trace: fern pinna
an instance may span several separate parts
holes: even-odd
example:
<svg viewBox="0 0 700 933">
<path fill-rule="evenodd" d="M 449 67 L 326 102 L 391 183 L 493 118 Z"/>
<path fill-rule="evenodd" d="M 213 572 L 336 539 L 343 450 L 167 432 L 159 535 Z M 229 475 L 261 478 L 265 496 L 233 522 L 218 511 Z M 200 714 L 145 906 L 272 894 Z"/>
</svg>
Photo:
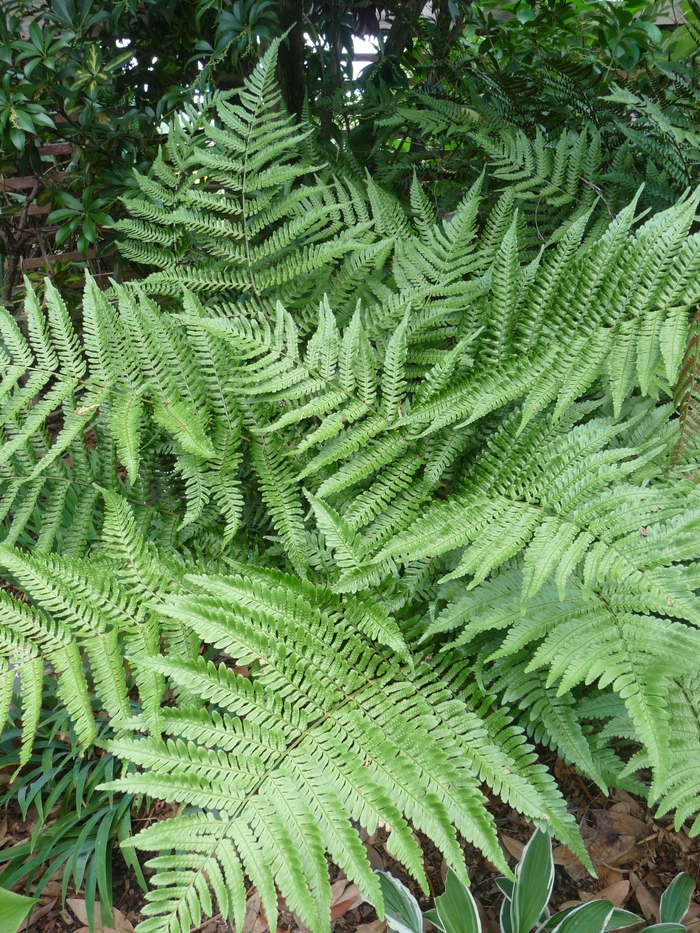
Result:
<svg viewBox="0 0 700 933">
<path fill-rule="evenodd" d="M 390 824 L 390 849 L 422 883 L 425 876 L 410 825 L 431 836 L 457 874 L 465 876 L 458 833 L 506 870 L 481 783 L 586 858 L 575 823 L 531 742 L 548 744 L 597 784 L 634 788 L 682 822 L 700 809 L 698 533 L 697 442 L 673 402 L 700 294 L 700 235 L 692 231 L 699 196 L 689 194 L 668 210 L 645 217 L 634 201 L 612 216 L 591 205 L 575 212 L 543 248 L 509 187 L 485 216 L 477 181 L 449 221 L 438 223 L 417 179 L 405 206 L 375 184 L 338 181 L 314 161 L 311 139 L 281 115 L 272 81 L 274 47 L 235 104 L 194 115 L 184 162 L 174 133 L 171 195 L 144 179 L 140 217 L 128 227 L 134 249 L 156 242 L 178 210 L 178 250 L 198 267 L 165 262 L 163 273 L 103 293 L 88 279 L 79 336 L 56 290 L 47 285 L 44 307 L 30 291 L 22 323 L 2 314 L 2 565 L 13 588 L 0 595 L 3 711 L 9 709 L 17 679 L 24 718 L 22 761 L 27 761 L 38 717 L 44 666 L 51 665 L 80 742 L 94 742 L 94 709 L 111 720 L 110 751 L 125 764 L 112 788 L 176 801 L 185 812 L 136 836 L 157 870 L 141 931 L 186 931 L 214 908 L 242 923 L 246 876 L 258 887 L 270 923 L 276 914 L 276 887 L 305 924 L 320 933 L 330 922 L 326 853 L 375 901 L 381 900 L 356 828 Z M 310 227 L 298 222 L 301 203 L 320 206 Z M 215 235 L 219 202 L 235 220 Z"/>
</svg>

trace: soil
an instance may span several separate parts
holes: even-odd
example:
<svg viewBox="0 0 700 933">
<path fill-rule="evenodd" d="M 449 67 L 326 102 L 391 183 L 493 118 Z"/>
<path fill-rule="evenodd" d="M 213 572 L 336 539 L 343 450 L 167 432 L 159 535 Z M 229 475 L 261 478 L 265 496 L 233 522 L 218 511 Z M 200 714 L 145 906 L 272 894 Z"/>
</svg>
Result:
<svg viewBox="0 0 700 933">
<path fill-rule="evenodd" d="M 672 818 L 656 820 L 644 802 L 618 790 L 606 797 L 557 759 L 551 761 L 571 813 L 575 814 L 598 877 L 592 877 L 564 847 L 555 847 L 556 878 L 550 910 L 602 896 L 652 923 L 658 920 L 658 907 L 661 894 L 679 872 L 687 871 L 700 887 L 700 837 L 690 838 L 685 826 L 674 832 Z M 386 851 L 387 830 L 382 828 L 364 841 L 373 867 L 389 871 L 409 886 L 424 910 L 432 906 L 432 899 L 443 891 L 446 866 L 439 852 L 426 838 L 419 836 L 431 895 L 425 896 Z M 331 866 L 333 933 L 384 933 L 385 923 L 378 921 L 374 909 L 335 867 Z M 84 933 L 84 902 L 79 894 L 70 894 L 65 908 L 60 902 L 60 880 L 51 881 L 28 933 Z M 480 909 L 484 933 L 498 933 L 499 908 L 503 899 L 495 883 L 497 871 L 474 846 L 462 842 L 474 894 Z M 135 878 L 117 852 L 114 861 L 114 928 L 119 933 L 130 933 L 141 918 L 144 896 Z M 491 796 L 489 806 L 497 825 L 503 850 L 513 868 L 533 828 L 510 808 Z M 254 890 L 250 888 L 244 933 L 267 933 L 268 929 Z M 22 840 L 31 831 L 10 810 L 5 839 L 0 841 L 0 848 Z M 309 933 L 281 902 L 277 933 Z M 700 892 L 696 891 L 689 911 L 684 920 L 688 933 L 700 933 Z M 216 916 L 195 928 L 198 933 L 233 933 L 233 927 Z M 170 816 L 169 806 L 155 803 L 148 820 Z"/>
</svg>

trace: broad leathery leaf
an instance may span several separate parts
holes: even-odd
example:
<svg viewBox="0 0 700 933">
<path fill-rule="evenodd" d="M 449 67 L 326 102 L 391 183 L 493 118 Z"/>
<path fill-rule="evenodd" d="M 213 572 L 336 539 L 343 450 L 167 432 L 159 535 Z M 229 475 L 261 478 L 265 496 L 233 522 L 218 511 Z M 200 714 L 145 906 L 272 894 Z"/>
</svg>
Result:
<svg viewBox="0 0 700 933">
<path fill-rule="evenodd" d="M 510 900 L 512 896 L 515 882 L 511 879 L 499 876 L 495 880 L 495 882 L 500 891 L 504 894 L 506 898 Z"/>
<path fill-rule="evenodd" d="M 425 911 L 423 915 L 424 919 L 428 921 L 432 924 L 439 930 L 443 933 L 448 933 L 443 926 L 438 913 L 436 909 L 430 909 L 432 910 Z"/>
<path fill-rule="evenodd" d="M 5 933 L 17 933 L 35 904 L 39 902 L 37 898 L 29 898 L 0 887 L 0 916 L 2 920 L 2 928 Z"/>
<path fill-rule="evenodd" d="M 594 900 L 575 908 L 554 928 L 553 933 L 603 933 L 614 909 L 612 904 L 605 900 Z"/>
<path fill-rule="evenodd" d="M 695 886 L 692 878 L 687 873 L 680 873 L 667 888 L 660 900 L 660 925 L 667 924 L 679 923 L 688 909 L 692 893 Z"/>
<path fill-rule="evenodd" d="M 563 909 L 550 916 L 544 924 L 543 924 L 539 933 L 543 933 L 543 931 L 551 931 L 562 922 L 565 917 L 574 910 L 579 908 L 578 904 L 573 905 Z"/>
<path fill-rule="evenodd" d="M 510 906 L 510 914 L 512 933 L 528 933 L 537 922 L 550 899 L 554 881 L 554 867 L 549 836 L 539 829 L 531 838 L 526 846 L 521 860 L 516 869 L 516 881 Z"/>
<path fill-rule="evenodd" d="M 511 921 L 511 902 L 509 898 L 504 898 L 500 912 L 500 924 L 502 933 L 513 933 Z"/>
<path fill-rule="evenodd" d="M 650 930 L 653 933 L 685 933 L 686 929 L 682 924 L 673 922 L 663 922 L 645 928 L 644 933 L 649 933 Z"/>
<path fill-rule="evenodd" d="M 376 870 L 384 902 L 385 919 L 389 928 L 397 933 L 422 933 L 423 925 L 423 918 L 417 900 L 401 882 L 388 873 Z"/>
<path fill-rule="evenodd" d="M 615 908 L 612 913 L 606 925 L 606 930 L 611 931 L 621 929 L 643 922 L 641 918 L 632 912 L 619 908 Z"/>
<path fill-rule="evenodd" d="M 629 911 L 617 908 L 613 908 L 605 926 L 605 931 L 610 931 L 622 929 L 643 922 L 640 917 Z M 574 905 L 563 909 L 552 915 L 542 926 L 541 931 L 553 931 L 555 927 L 559 927 L 565 918 L 572 912 L 579 909 L 579 905 Z"/>
<path fill-rule="evenodd" d="M 450 869 L 447 876 L 444 894 L 437 898 L 435 902 L 439 918 L 446 933 L 481 933 L 481 925 L 477 907 L 469 890 Z"/>
</svg>

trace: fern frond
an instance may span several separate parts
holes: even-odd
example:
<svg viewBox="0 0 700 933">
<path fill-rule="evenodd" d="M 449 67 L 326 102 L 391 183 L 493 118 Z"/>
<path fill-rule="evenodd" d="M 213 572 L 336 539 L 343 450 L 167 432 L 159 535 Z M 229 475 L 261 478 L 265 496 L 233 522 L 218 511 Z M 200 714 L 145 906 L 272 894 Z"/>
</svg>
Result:
<svg viewBox="0 0 700 933">
<path fill-rule="evenodd" d="M 445 688 L 423 668 L 413 687 L 411 675 L 397 667 L 392 655 L 365 639 L 351 621 L 354 609 L 344 613 L 336 596 L 328 598 L 340 608 L 329 617 L 304 597 L 321 596 L 311 584 L 274 579 L 262 572 L 257 583 L 241 577 L 197 578 L 202 594 L 167 598 L 161 611 L 193 628 L 197 635 L 222 649 L 236 662 L 257 665 L 254 681 L 200 659 L 146 658 L 134 662 L 161 673 L 228 713 L 174 711 L 163 715 L 162 726 L 176 741 L 167 744 L 151 738 L 118 740 L 112 750 L 142 768 L 141 775 L 125 775 L 110 787 L 155 788 L 165 798 L 202 804 L 206 796 L 219 811 L 218 819 L 239 831 L 241 824 L 268 858 L 275 880 L 289 902 L 320 930 L 328 926 L 327 874 L 321 872 L 320 853 L 338 851 L 339 840 L 351 837 L 351 818 L 372 827 L 379 818 L 392 825 L 391 846 L 421 878 L 422 870 L 401 812 L 434 838 L 457 871 L 464 871 L 451 824 L 500 860 L 493 828 L 483 808 L 477 781 L 484 778 L 463 755 L 484 728 L 473 712 L 467 732 L 459 723 L 468 710 L 455 699 L 446 705 Z M 552 825 L 576 846 L 552 788 L 536 804 L 540 818 L 551 810 Z M 368 869 L 354 840 L 344 859 L 359 884 L 369 883 Z M 510 740 L 501 752 L 504 769 L 518 775 L 520 766 L 510 758 Z M 319 830 L 298 835 L 311 821 Z M 177 848 L 177 820 L 169 844 Z M 391 698 L 402 695 L 400 712 Z M 173 906 L 168 903 L 158 910 L 170 914 Z M 166 858 L 162 868 L 177 866 Z"/>
<path fill-rule="evenodd" d="M 675 389 L 674 400 L 679 413 L 680 427 L 680 434 L 674 450 L 674 464 L 680 461 L 687 447 L 692 443 L 693 439 L 700 429 L 700 417 L 698 411 L 698 379 L 700 363 L 700 311 L 693 316 L 682 361 L 678 382 Z"/>
</svg>

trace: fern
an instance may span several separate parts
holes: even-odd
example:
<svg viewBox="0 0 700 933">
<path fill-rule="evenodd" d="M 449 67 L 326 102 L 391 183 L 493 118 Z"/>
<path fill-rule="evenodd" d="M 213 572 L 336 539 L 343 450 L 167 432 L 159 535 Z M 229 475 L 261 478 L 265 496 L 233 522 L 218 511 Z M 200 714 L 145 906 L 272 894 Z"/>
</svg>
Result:
<svg viewBox="0 0 700 933">
<path fill-rule="evenodd" d="M 148 664 L 228 714 L 197 719 L 197 733 L 187 729 L 188 746 L 176 740 L 188 716 L 170 715 L 165 728 L 174 738 L 168 745 L 148 738 L 113 743 L 109 748 L 145 769 L 110 785 L 115 789 L 157 787 L 161 796 L 209 806 L 215 796 L 222 837 L 236 843 L 241 828 L 262 853 L 287 901 L 312 928 L 327 929 L 329 893 L 326 869 L 317 861 L 324 848 L 370 894 L 376 886 L 358 839 L 352 840 L 351 819 L 373 829 L 378 819 L 392 824 L 390 849 L 422 879 L 421 857 L 400 812 L 434 838 L 457 871 L 464 871 L 452 824 L 500 861 L 494 826 L 486 816 L 472 759 L 478 756 L 479 721 L 464 708 L 464 722 L 455 715 L 460 705 L 455 695 L 450 722 L 435 731 L 444 697 L 436 703 L 423 673 L 418 690 L 412 683 L 416 676 L 397 668 L 393 655 L 364 638 L 344 614 L 327 615 L 324 606 L 333 599 L 320 588 L 299 590 L 268 573 L 264 585 L 239 577 L 197 577 L 198 595 L 168 599 L 162 610 L 194 628 L 199 636 L 236 660 L 259 668 L 254 683 L 200 658 L 191 662 L 150 660 Z M 576 845 L 575 831 L 551 786 L 528 815 L 547 820 Z M 521 768 L 503 751 L 501 762 L 512 770 L 511 784 L 517 786 Z M 246 872 L 255 877 L 246 848 L 237 848 Z M 275 918 L 275 901 L 265 903 L 266 917 Z M 183 902 L 168 905 L 168 912 L 188 910 Z M 302 865 L 286 864 L 298 848 Z M 154 848 L 147 833 L 138 844 Z M 206 751 L 213 740 L 223 751 Z M 239 725 L 228 716 L 245 716 Z M 393 697 L 402 695 L 400 712 Z M 184 830 L 193 820 L 180 818 Z M 198 824 L 209 833 L 208 820 Z"/>
<path fill-rule="evenodd" d="M 144 265 L 159 267 L 138 286 L 155 294 L 179 294 L 182 288 L 235 300 L 251 300 L 266 308 L 281 295 L 296 304 L 304 301 L 314 274 L 342 264 L 345 256 L 373 240 L 367 234 L 367 212 L 354 187 L 330 178 L 325 184 L 308 182 L 323 165 L 310 164 L 303 153 L 310 129 L 300 129 L 281 107 L 281 95 L 274 83 L 277 43 L 273 44 L 233 103 L 230 94 L 215 92 L 208 108 L 199 112 L 189 109 L 188 118 L 170 132 L 166 149 L 174 169 L 159 157 L 154 166 L 155 179 L 136 175 L 141 195 L 124 202 L 133 219 L 120 221 L 115 227 L 124 235 L 120 250 L 129 258 Z"/>
<path fill-rule="evenodd" d="M 501 164 L 466 188 L 451 218 L 436 221 L 426 192 L 414 176 L 407 206 L 372 180 L 311 174 L 305 133 L 283 115 L 272 81 L 275 46 L 235 101 L 217 95 L 172 132 L 168 150 L 130 208 L 139 219 L 122 230 L 162 271 L 103 293 L 87 279 L 80 332 L 50 285 L 43 308 L 30 289 L 22 322 L 2 313 L 1 478 L 3 539 L 0 562 L 14 591 L 0 594 L 0 713 L 13 701 L 23 708 L 22 760 L 30 753 L 41 704 L 40 675 L 50 665 L 82 746 L 95 742 L 94 711 L 110 717 L 109 749 L 124 765 L 112 788 L 162 797 L 194 810 L 146 830 L 135 844 L 160 854 L 142 931 L 187 931 L 214 908 L 240 925 L 247 877 L 257 887 L 272 924 L 279 891 L 310 930 L 330 927 L 327 854 L 379 904 L 379 895 L 356 828 L 390 824 L 392 851 L 422 883 L 424 870 L 411 825 L 432 838 L 456 873 L 465 875 L 458 833 L 503 862 L 480 783 L 587 858 L 553 779 L 530 743 L 548 744 L 598 784 L 644 790 L 652 803 L 684 820 L 698 811 L 698 489 L 693 407 L 700 240 L 693 227 L 699 195 L 690 193 L 647 217 L 637 194 L 627 206 L 595 204 L 599 157 L 576 136 L 502 139 Z M 495 174 L 504 191 L 491 198 Z"/>
<path fill-rule="evenodd" d="M 630 87 L 611 84 L 570 49 L 564 58 L 551 57 L 536 45 L 525 58 L 505 57 L 503 68 L 487 57 L 460 57 L 443 70 L 444 78 L 436 87 L 416 85 L 404 90 L 366 87 L 359 116 L 377 137 L 372 152 L 378 178 L 391 187 L 406 186 L 414 169 L 434 182 L 435 197 L 450 211 L 454 206 L 453 189 L 472 182 L 486 160 L 487 172 L 495 181 L 512 180 L 521 198 L 529 199 L 543 239 L 571 214 L 573 205 L 600 197 L 601 223 L 615 213 L 645 181 L 644 204 L 658 211 L 673 203 L 697 177 L 697 109 L 700 96 L 695 69 L 685 63 L 656 63 L 643 78 L 630 81 Z M 395 146 L 397 135 L 405 141 L 399 153 Z M 348 152 L 348 166 L 354 167 L 354 153 Z"/>
<path fill-rule="evenodd" d="M 698 374 L 700 347 L 700 313 L 696 313 L 692 320 L 688 336 L 678 381 L 674 394 L 674 401 L 678 409 L 680 424 L 680 434 L 674 452 L 674 462 L 678 463 L 685 453 L 686 449 L 696 436 L 700 428 L 700 421 L 698 417 Z"/>
</svg>

